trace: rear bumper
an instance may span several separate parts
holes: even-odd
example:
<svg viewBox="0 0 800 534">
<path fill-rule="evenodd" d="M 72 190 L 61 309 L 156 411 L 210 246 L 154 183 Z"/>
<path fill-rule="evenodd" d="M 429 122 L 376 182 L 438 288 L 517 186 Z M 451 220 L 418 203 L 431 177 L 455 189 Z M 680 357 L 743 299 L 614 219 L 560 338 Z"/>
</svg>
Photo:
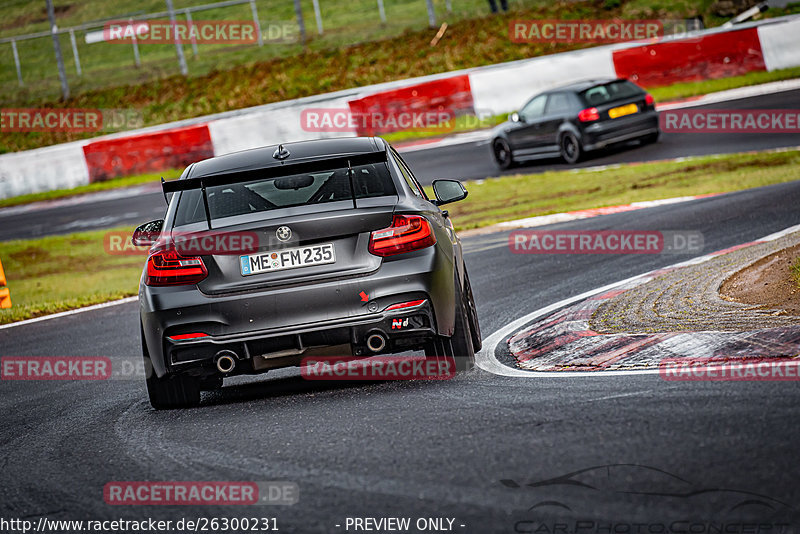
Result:
<svg viewBox="0 0 800 534">
<path fill-rule="evenodd" d="M 140 286 L 140 314 L 147 347 L 156 375 L 185 372 L 202 375 L 216 372 L 213 363 L 214 356 L 221 350 L 232 350 L 238 357 L 237 370 L 256 372 L 271 368 L 297 365 L 303 356 L 316 355 L 324 347 L 337 351 L 336 356 L 371 352 L 366 350 L 366 339 L 370 332 L 380 332 L 387 338 L 387 346 L 382 352 L 398 351 L 418 347 L 437 333 L 448 334 L 454 323 L 453 261 L 432 247 L 384 262 L 376 272 L 366 276 L 344 279 L 331 279 L 306 284 L 232 294 L 211 296 L 203 293 L 195 286 L 167 287 Z M 386 311 L 393 304 L 425 299 L 424 304 L 412 308 Z M 169 337 L 197 331 L 208 335 L 202 338 L 174 340 Z M 402 321 L 392 328 L 395 318 Z"/>
<path fill-rule="evenodd" d="M 433 338 L 435 334 L 435 321 L 429 300 L 425 299 L 423 304 L 411 308 L 374 314 L 356 321 L 331 321 L 306 326 L 300 329 L 286 329 L 209 337 L 196 340 L 176 341 L 165 339 L 165 354 L 168 372 L 192 372 L 203 375 L 216 374 L 215 357 L 221 350 L 233 353 L 237 362 L 235 369 L 228 375 L 259 372 L 275 368 L 298 365 L 305 356 L 364 356 L 415 349 Z M 386 346 L 379 350 L 368 349 L 367 338 L 377 334 Z"/>
<path fill-rule="evenodd" d="M 601 149 L 614 144 L 631 140 L 659 132 L 658 112 L 654 111 L 647 111 L 638 114 L 613 120 L 604 121 L 587 126 L 583 131 L 583 137 L 582 141 L 583 147 L 586 151 Z"/>
</svg>

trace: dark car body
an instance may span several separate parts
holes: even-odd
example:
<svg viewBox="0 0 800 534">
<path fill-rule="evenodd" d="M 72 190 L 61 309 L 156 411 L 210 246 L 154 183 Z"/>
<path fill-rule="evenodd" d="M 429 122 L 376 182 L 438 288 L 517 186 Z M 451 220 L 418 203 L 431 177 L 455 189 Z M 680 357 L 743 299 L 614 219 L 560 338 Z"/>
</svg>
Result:
<svg viewBox="0 0 800 534">
<path fill-rule="evenodd" d="M 655 142 L 659 135 L 658 115 L 652 97 L 630 81 L 623 79 L 608 79 L 580 82 L 549 90 L 533 97 L 518 112 L 511 114 L 510 120 L 499 125 L 493 131 L 491 145 L 496 162 L 502 168 L 508 168 L 516 162 L 535 159 L 561 156 L 567 163 L 575 163 L 587 152 L 636 139 L 646 142 Z"/>
<path fill-rule="evenodd" d="M 158 221 L 138 228 L 133 240 L 141 242 L 143 229 L 159 234 L 152 247 L 138 291 L 145 364 L 153 370 L 148 382 L 151 402 L 156 408 L 197 404 L 200 390 L 221 386 L 222 377 L 299 365 L 307 355 L 358 356 L 422 349 L 429 355 L 471 357 L 481 344 L 477 316 L 458 238 L 447 215 L 438 205 L 465 197 L 467 192 L 457 181 L 440 181 L 438 189 L 452 191 L 449 199 L 429 199 L 397 152 L 381 138 L 349 138 L 302 142 L 259 148 L 209 159 L 188 166 L 179 180 L 164 183 L 165 193 L 173 192 L 163 224 Z M 258 242 L 252 250 L 203 251 L 193 257 L 185 251 L 162 252 L 171 237 L 209 234 L 256 236 Z M 470 350 L 452 341 L 455 334 L 475 340 Z M 185 283 L 172 284 L 176 272 Z"/>
</svg>

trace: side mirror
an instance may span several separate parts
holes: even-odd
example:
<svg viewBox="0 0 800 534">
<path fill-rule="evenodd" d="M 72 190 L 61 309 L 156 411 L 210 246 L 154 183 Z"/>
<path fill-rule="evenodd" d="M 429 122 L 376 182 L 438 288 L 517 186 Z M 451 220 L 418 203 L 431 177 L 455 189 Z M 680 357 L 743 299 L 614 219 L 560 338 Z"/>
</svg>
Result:
<svg viewBox="0 0 800 534">
<path fill-rule="evenodd" d="M 162 231 L 164 222 L 163 218 L 145 223 L 135 229 L 131 241 L 134 246 L 151 246 L 155 243 Z"/>
<path fill-rule="evenodd" d="M 436 200 L 434 203 L 438 206 L 462 200 L 467 197 L 468 193 L 466 189 L 460 181 L 456 180 L 442 179 L 444 180 L 435 180 L 432 185 Z"/>
<path fill-rule="evenodd" d="M 522 122 L 522 119 L 518 112 L 515 111 L 509 115 L 509 119 L 513 122 Z"/>
</svg>

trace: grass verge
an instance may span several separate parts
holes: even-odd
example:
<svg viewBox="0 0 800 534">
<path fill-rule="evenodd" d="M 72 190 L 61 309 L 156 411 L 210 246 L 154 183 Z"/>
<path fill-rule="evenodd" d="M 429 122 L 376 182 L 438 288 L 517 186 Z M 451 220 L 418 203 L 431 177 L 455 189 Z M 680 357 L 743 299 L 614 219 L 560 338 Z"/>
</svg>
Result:
<svg viewBox="0 0 800 534">
<path fill-rule="evenodd" d="M 796 259 L 792 265 L 791 270 L 793 279 L 796 287 L 800 290 L 800 257 Z"/>
<path fill-rule="evenodd" d="M 36 239 L 11 241 L 0 243 L 0 256 L 6 276 L 12 303 L 12 308 L 0 310 L 0 324 L 12 322 L 104 302 L 137 294 L 139 277 L 142 271 L 144 256 L 116 256 L 105 253 L 102 236 L 110 230 L 101 230 L 60 236 L 52 236 Z"/>
<path fill-rule="evenodd" d="M 795 180 L 800 150 L 771 153 L 743 154 L 696 158 L 679 162 L 631 164 L 598 171 L 562 171 L 494 178 L 470 184 L 470 195 L 465 201 L 447 206 L 458 230 L 485 226 L 516 218 L 680 196 L 739 190 Z M 66 235 L 0 243 L 0 255 L 8 281 L 13 308 L 0 311 L 0 324 L 135 295 L 144 260 L 143 256 L 115 256 L 105 253 L 103 235 L 112 229 Z M 800 261 L 795 264 L 795 273 L 800 273 Z"/>
<path fill-rule="evenodd" d="M 527 217 L 649 200 L 732 191 L 797 180 L 797 167 L 800 163 L 800 151 L 792 151 L 700 157 L 678 162 L 659 162 L 623 165 L 598 171 L 587 170 L 553 171 L 537 174 L 522 174 L 468 183 L 469 195 L 466 200 L 447 206 L 456 228 L 462 230 L 481 227 L 504 221 Z"/>
</svg>

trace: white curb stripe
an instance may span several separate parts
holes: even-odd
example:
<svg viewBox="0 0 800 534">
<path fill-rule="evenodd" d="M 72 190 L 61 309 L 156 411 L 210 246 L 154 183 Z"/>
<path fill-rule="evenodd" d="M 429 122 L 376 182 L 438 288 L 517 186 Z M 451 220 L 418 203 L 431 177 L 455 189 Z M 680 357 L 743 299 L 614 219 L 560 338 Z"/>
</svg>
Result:
<svg viewBox="0 0 800 534">
<path fill-rule="evenodd" d="M 134 296 L 117 300 L 66 311 L 34 318 L 7 324 L 0 325 L 0 330 L 29 324 L 47 320 L 76 314 L 128 303 L 138 301 L 138 296 Z"/>
</svg>

